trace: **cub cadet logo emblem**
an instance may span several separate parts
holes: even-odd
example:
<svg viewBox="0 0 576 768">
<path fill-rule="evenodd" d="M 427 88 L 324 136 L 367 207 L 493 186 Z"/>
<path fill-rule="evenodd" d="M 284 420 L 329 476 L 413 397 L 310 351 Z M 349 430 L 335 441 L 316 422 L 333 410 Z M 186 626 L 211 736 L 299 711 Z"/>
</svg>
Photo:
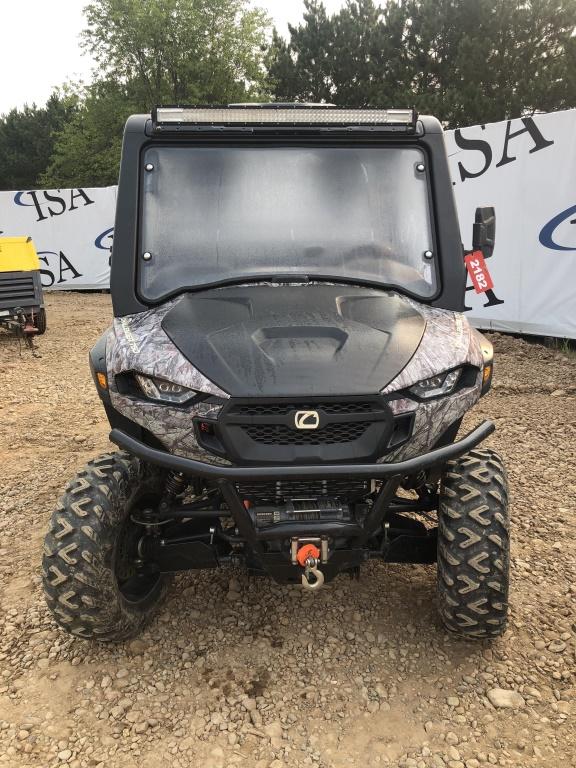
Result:
<svg viewBox="0 0 576 768">
<path fill-rule="evenodd" d="M 309 430 L 318 429 L 320 421 L 319 413 L 316 411 L 297 411 L 295 414 L 295 425 L 297 429 L 304 430 L 308 429 Z"/>
<path fill-rule="evenodd" d="M 121 317 L 120 322 L 124 331 L 126 339 L 131 350 L 134 354 L 138 354 L 140 350 L 139 346 L 131 330 L 129 322 L 126 317 Z"/>
</svg>

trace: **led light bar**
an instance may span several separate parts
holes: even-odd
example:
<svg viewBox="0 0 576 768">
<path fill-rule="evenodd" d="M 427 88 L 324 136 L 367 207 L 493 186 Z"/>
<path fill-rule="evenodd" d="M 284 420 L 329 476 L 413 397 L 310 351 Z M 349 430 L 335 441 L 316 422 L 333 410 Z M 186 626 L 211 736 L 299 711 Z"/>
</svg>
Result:
<svg viewBox="0 0 576 768">
<path fill-rule="evenodd" d="M 417 116 L 413 109 L 343 109 L 325 106 L 299 106 L 247 105 L 226 107 L 156 107 L 152 114 L 154 127 L 158 129 L 181 126 L 245 126 L 250 125 L 269 126 L 395 126 L 407 128 L 415 128 Z"/>
</svg>

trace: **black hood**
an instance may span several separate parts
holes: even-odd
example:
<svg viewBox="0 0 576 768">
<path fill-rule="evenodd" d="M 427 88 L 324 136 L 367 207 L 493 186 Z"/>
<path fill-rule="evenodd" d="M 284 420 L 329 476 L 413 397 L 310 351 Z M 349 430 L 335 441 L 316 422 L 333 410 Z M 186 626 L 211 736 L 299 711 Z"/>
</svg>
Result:
<svg viewBox="0 0 576 768">
<path fill-rule="evenodd" d="M 162 323 L 163 329 L 188 360 L 208 378 L 233 397 L 262 397 L 351 395 L 378 393 L 406 366 L 420 343 L 426 322 L 412 305 L 398 294 L 369 288 L 314 284 L 294 286 L 278 286 L 260 285 L 222 288 L 184 295 L 166 315 Z"/>
</svg>

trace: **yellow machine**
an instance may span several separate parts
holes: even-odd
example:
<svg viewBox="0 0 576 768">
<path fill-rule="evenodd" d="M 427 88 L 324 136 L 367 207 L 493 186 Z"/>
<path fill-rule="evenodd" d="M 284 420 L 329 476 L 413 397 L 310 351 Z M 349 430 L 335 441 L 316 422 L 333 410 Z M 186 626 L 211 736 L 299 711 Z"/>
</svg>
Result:
<svg viewBox="0 0 576 768">
<path fill-rule="evenodd" d="M 46 316 L 42 290 L 39 259 L 31 237 L 0 237 L 0 325 L 10 328 L 20 328 L 26 335 L 43 334 L 46 329 Z"/>
</svg>

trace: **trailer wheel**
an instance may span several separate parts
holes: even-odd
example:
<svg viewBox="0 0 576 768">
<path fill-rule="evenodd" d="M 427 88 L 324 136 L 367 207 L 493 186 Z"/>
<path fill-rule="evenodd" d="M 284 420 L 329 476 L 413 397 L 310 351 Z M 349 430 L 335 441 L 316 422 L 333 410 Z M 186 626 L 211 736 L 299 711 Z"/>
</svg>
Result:
<svg viewBox="0 0 576 768">
<path fill-rule="evenodd" d="M 482 639 L 499 637 L 504 631 L 507 624 L 509 576 L 509 527 L 507 478 L 502 461 L 496 452 L 485 449 L 475 449 L 456 459 L 448 462 L 442 477 L 438 515 L 439 519 L 438 540 L 438 598 L 440 615 L 446 627 L 451 631 L 465 637 Z"/>
<path fill-rule="evenodd" d="M 35 318 L 37 331 L 37 335 L 41 335 L 44 334 L 47 328 L 47 319 L 46 312 L 45 308 L 40 308 L 35 314 Z"/>
<path fill-rule="evenodd" d="M 162 473 L 124 452 L 103 455 L 89 462 L 67 487 L 58 507 L 52 516 L 49 530 L 45 538 L 43 562 L 43 585 L 47 603 L 57 623 L 68 632 L 79 637 L 104 641 L 119 641 L 137 634 L 149 620 L 166 595 L 167 577 L 152 569 L 145 570 L 138 561 L 138 543 L 144 528 L 131 520 L 133 510 L 152 504 L 159 499 L 164 486 Z"/>
</svg>

